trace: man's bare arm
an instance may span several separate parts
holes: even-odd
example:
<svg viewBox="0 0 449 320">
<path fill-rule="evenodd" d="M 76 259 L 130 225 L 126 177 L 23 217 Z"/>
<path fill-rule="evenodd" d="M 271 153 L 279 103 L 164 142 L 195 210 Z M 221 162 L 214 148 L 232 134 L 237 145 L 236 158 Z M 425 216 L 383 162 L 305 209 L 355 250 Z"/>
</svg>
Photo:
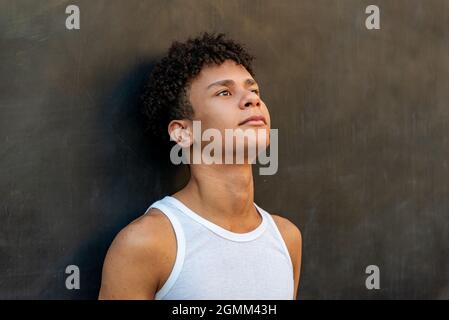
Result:
<svg viewBox="0 0 449 320">
<path fill-rule="evenodd" d="M 151 209 L 156 211 L 135 220 L 122 230 L 115 238 L 108 251 L 104 262 L 102 276 L 102 281 L 98 299 L 119 299 L 123 300 L 127 299 L 140 300 L 154 299 L 155 294 L 160 286 L 161 278 L 164 274 L 164 269 L 169 261 L 166 250 L 169 245 L 176 247 L 176 239 L 171 229 L 170 223 L 166 217 L 156 209 Z"/>
</svg>

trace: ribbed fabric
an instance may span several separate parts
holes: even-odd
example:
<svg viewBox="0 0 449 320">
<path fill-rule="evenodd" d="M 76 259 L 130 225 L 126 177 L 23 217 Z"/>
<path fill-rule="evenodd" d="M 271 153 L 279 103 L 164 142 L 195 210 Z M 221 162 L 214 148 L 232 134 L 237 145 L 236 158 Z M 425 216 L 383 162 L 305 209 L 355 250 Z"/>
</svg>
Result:
<svg viewBox="0 0 449 320">
<path fill-rule="evenodd" d="M 176 236 L 177 248 L 175 264 L 167 280 L 155 296 L 155 300 L 187 300 L 200 299 L 223 300 L 240 299 L 264 300 L 268 299 L 279 300 L 293 300 L 294 289 L 293 265 L 286 245 L 271 215 L 254 203 L 257 210 L 262 218 L 261 224 L 255 229 L 246 233 L 234 233 L 219 226 L 200 216 L 174 197 L 168 196 L 155 202 L 147 209 L 156 208 L 165 214 L 172 224 Z"/>
</svg>

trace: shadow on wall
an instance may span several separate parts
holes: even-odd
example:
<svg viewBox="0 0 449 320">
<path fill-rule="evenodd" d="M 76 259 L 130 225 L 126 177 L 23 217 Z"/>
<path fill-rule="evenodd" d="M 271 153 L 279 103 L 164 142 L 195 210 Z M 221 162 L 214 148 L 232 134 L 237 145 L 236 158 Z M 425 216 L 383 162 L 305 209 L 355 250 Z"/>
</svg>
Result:
<svg viewBox="0 0 449 320">
<path fill-rule="evenodd" d="M 74 246 L 78 248 L 74 254 L 66 255 L 60 262 L 57 270 L 65 270 L 66 266 L 74 264 L 80 268 L 80 290 L 68 290 L 65 286 L 65 279 L 70 275 L 58 272 L 55 276 L 61 279 L 52 279 L 44 286 L 40 296 L 45 299 L 97 299 L 101 281 L 101 272 L 105 256 L 109 247 L 117 233 L 134 219 L 142 215 L 151 203 L 168 194 L 172 194 L 186 183 L 188 178 L 188 168 L 184 166 L 175 166 L 171 164 L 169 157 L 169 150 L 162 148 L 161 144 L 151 139 L 146 130 L 145 115 L 141 113 L 142 107 L 141 98 L 147 78 L 155 64 L 154 60 L 140 63 L 114 85 L 107 95 L 100 98 L 97 104 L 101 110 L 99 117 L 105 134 L 102 143 L 107 144 L 108 164 L 102 182 L 104 197 L 102 202 L 93 204 L 93 213 L 96 209 L 102 213 L 92 215 L 89 229 L 82 225 L 77 226 L 86 232 L 87 236 L 78 238 Z"/>
</svg>

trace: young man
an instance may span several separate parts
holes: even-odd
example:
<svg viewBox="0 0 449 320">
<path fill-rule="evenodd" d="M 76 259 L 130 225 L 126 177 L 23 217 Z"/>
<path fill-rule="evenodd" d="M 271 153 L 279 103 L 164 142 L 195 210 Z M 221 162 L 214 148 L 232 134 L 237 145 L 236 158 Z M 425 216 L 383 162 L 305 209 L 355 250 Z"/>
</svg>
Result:
<svg viewBox="0 0 449 320">
<path fill-rule="evenodd" d="M 145 214 L 132 222 L 116 236 L 107 254 L 104 264 L 99 299 L 296 299 L 300 273 L 302 240 L 299 229 L 287 219 L 277 215 L 271 215 L 253 202 L 254 189 L 251 163 L 218 164 L 190 163 L 190 180 L 183 189 L 152 204 Z M 191 150 L 195 144 L 199 144 L 201 151 L 206 145 L 195 139 L 193 121 L 201 121 L 201 130 L 215 129 L 224 135 L 226 129 L 257 130 L 270 128 L 270 119 L 267 107 L 261 99 L 260 92 L 251 67 L 252 58 L 242 46 L 220 34 L 216 36 L 207 33 L 183 43 L 174 42 L 167 55 L 155 68 L 149 80 L 145 97 L 145 112 L 149 119 L 150 127 L 155 135 L 169 142 L 169 137 L 184 148 Z M 259 144 L 267 142 L 262 139 Z"/>
</svg>

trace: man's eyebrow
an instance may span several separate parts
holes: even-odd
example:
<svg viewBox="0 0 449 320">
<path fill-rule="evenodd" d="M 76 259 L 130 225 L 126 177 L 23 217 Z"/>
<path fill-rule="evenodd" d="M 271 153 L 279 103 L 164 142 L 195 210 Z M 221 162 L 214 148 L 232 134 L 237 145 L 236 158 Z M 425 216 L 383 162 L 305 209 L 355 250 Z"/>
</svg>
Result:
<svg viewBox="0 0 449 320">
<path fill-rule="evenodd" d="M 236 83 L 233 80 L 229 79 L 224 79 L 226 80 L 221 80 L 208 85 L 207 89 L 208 89 L 214 86 L 232 86 Z M 257 84 L 255 80 L 251 78 L 247 78 L 244 83 L 248 86 L 251 85 Z"/>
</svg>

